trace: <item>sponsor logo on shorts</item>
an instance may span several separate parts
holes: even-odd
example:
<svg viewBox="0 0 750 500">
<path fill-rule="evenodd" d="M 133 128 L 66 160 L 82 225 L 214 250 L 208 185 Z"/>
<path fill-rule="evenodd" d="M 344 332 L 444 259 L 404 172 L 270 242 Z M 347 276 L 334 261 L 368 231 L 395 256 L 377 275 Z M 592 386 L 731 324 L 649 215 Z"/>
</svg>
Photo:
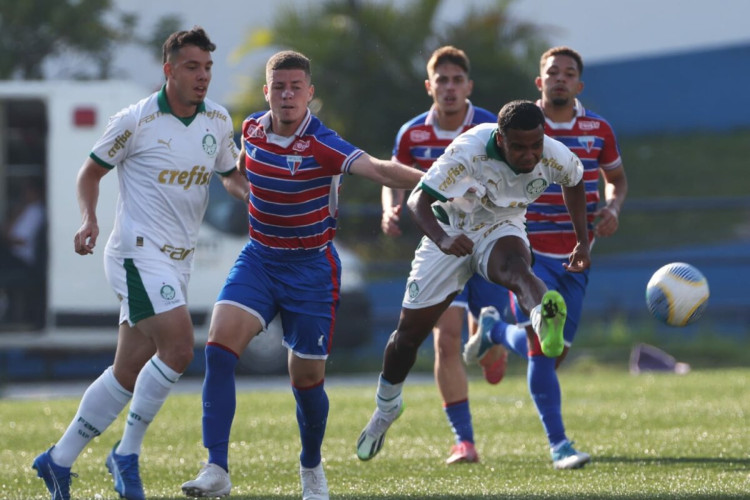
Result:
<svg viewBox="0 0 750 500">
<path fill-rule="evenodd" d="M 215 137 L 211 134 L 206 134 L 202 140 L 202 145 L 205 152 L 211 157 L 215 156 L 217 151 L 217 142 Z"/>
<path fill-rule="evenodd" d="M 160 292 L 160 294 L 164 300 L 170 301 L 174 299 L 176 294 L 175 289 L 170 285 L 166 284 L 161 287 Z"/>
<path fill-rule="evenodd" d="M 419 292 L 420 292 L 418 283 L 415 281 L 410 281 L 407 285 L 408 295 L 410 300 L 414 300 L 419 294 Z"/>
</svg>

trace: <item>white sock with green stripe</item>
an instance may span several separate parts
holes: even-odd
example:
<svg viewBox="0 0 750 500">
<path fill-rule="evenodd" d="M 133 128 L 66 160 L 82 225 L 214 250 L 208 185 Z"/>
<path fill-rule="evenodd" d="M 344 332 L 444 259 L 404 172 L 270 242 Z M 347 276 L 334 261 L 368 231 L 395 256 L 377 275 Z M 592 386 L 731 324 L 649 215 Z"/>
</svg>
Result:
<svg viewBox="0 0 750 500">
<path fill-rule="evenodd" d="M 71 467 L 79 455 L 89 442 L 107 429 L 131 399 L 132 394 L 121 386 L 114 376 L 111 365 L 87 388 L 81 400 L 77 413 L 61 438 L 51 452 L 52 460 L 58 465 L 64 467 Z"/>
<path fill-rule="evenodd" d="M 382 373 L 379 378 L 376 396 L 376 403 L 378 408 L 382 411 L 388 413 L 397 410 L 401 404 L 402 396 L 403 382 L 396 384 L 392 384 L 383 378 Z"/>
<path fill-rule="evenodd" d="M 123 436 L 115 452 L 120 455 L 140 454 L 142 444 L 147 428 L 167 398 L 172 387 L 177 382 L 181 375 L 170 368 L 155 355 L 144 365 L 137 378 Z"/>
</svg>

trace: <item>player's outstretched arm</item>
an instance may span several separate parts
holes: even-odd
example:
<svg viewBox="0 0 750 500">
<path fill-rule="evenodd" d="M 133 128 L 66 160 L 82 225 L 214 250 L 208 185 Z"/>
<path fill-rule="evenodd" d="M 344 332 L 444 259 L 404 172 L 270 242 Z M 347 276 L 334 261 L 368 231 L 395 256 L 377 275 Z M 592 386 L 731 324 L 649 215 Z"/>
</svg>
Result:
<svg viewBox="0 0 750 500">
<path fill-rule="evenodd" d="M 423 175 L 421 171 L 394 161 L 388 160 L 382 160 L 372 157 L 366 153 L 362 153 L 352 164 L 350 168 L 350 173 L 362 176 L 388 187 L 404 189 L 412 189 L 417 185 Z"/>
</svg>

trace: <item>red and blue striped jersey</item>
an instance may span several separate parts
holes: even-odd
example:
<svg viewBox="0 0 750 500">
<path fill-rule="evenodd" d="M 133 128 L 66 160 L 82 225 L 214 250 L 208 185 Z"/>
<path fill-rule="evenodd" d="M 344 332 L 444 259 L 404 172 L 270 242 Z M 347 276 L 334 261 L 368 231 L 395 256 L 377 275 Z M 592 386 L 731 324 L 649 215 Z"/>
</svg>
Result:
<svg viewBox="0 0 750 500">
<path fill-rule="evenodd" d="M 342 174 L 347 173 L 353 162 L 363 154 L 362 150 L 346 142 L 335 132 L 324 126 L 321 121 L 309 111 L 294 135 L 287 138 L 272 134 L 270 111 L 254 113 L 246 118 L 242 127 L 242 137 L 246 158 L 246 175 L 250 185 L 250 195 L 248 207 L 250 240 L 268 249 L 281 251 L 322 249 L 333 240 L 337 228 L 338 202 Z"/>
<path fill-rule="evenodd" d="M 600 169 L 607 170 L 619 167 L 622 163 L 618 144 L 613 130 L 607 121 L 595 113 L 584 108 L 580 102 L 576 100 L 575 115 L 571 122 L 557 123 L 546 120 L 545 133 L 561 142 L 579 157 L 584 167 L 583 179 L 585 184 L 589 231 L 589 241 L 593 241 L 593 215 L 600 199 L 599 190 Z M 559 185 L 553 184 L 533 203 L 527 209 L 527 227 L 530 243 L 535 252 L 550 256 L 563 258 L 569 256 L 576 244 L 575 234 L 571 220 L 563 200 L 562 189 Z M 541 100 L 536 102 L 541 107 Z"/>
<path fill-rule="evenodd" d="M 468 100 L 468 108 L 464 122 L 459 129 L 451 131 L 439 129 L 437 123 L 437 110 L 434 104 L 429 111 L 423 113 L 406 122 L 400 129 L 397 135 L 392 155 L 398 161 L 406 165 L 416 166 L 425 172 L 438 157 L 442 155 L 449 144 L 459 135 L 480 123 L 497 122 L 497 116 L 485 109 L 473 106 Z"/>
</svg>

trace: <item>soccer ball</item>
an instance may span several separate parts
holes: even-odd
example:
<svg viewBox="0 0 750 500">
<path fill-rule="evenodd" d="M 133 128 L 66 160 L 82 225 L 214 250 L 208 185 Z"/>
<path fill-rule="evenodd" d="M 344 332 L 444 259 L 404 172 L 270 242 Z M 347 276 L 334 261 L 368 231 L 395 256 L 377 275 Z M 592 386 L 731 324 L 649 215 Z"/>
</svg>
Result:
<svg viewBox="0 0 750 500">
<path fill-rule="evenodd" d="M 709 296 L 709 289 L 707 281 L 701 272 L 690 264 L 679 262 L 665 265 L 656 271 L 648 282 L 646 290 L 646 301 L 649 311 L 659 320 L 669 325 L 676 326 L 684 326 L 697 320 L 703 313 L 706 307 Z"/>
</svg>

